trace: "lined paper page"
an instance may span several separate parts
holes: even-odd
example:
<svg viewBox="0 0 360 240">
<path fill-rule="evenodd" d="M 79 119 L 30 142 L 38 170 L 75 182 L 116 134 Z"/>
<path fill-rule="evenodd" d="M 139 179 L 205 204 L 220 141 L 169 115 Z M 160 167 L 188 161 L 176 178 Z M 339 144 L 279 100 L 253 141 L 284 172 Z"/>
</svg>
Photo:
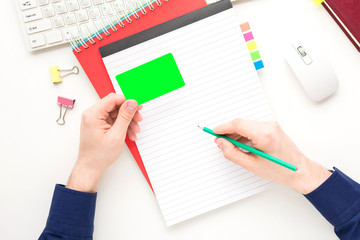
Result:
<svg viewBox="0 0 360 240">
<path fill-rule="evenodd" d="M 270 186 L 271 182 L 259 178 L 225 159 L 214 143 L 214 137 L 201 131 L 197 126 L 198 124 L 211 128 L 237 117 L 259 120 L 272 120 L 273 117 L 244 40 L 233 8 L 225 11 L 109 56 L 103 59 L 117 93 L 121 91 L 114 76 L 168 53 L 173 54 L 185 82 L 185 86 L 175 91 L 144 104 L 144 108 L 142 112 L 144 119 L 140 124 L 141 132 L 138 136 L 137 144 L 167 226 L 172 225 L 262 191 Z"/>
</svg>

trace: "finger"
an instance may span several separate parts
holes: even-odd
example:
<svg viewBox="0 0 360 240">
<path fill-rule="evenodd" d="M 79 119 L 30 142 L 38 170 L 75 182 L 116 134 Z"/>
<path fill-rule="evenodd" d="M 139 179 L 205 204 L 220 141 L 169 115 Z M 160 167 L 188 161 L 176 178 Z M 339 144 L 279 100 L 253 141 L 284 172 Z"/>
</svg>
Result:
<svg viewBox="0 0 360 240">
<path fill-rule="evenodd" d="M 143 119 L 141 113 L 138 111 L 137 111 L 134 116 L 133 119 L 133 120 L 137 122 L 141 122 Z"/>
<path fill-rule="evenodd" d="M 228 136 L 230 138 L 245 144 L 249 142 L 250 141 L 246 138 L 238 134 L 234 133 L 235 134 L 229 134 L 225 135 Z"/>
<path fill-rule="evenodd" d="M 235 146 L 228 141 L 224 139 L 217 139 L 216 144 L 217 142 L 218 147 L 222 150 L 225 158 L 247 169 L 249 169 L 249 165 L 250 166 L 255 163 L 254 158 L 252 155 L 245 153 L 241 151 Z"/>
<path fill-rule="evenodd" d="M 130 140 L 135 141 L 137 140 L 137 137 L 135 133 L 129 130 L 127 133 Z"/>
<path fill-rule="evenodd" d="M 107 119 L 106 117 L 106 121 L 111 127 L 113 125 L 116 119 L 109 117 Z"/>
<path fill-rule="evenodd" d="M 143 105 L 139 105 L 138 108 L 138 110 L 142 110 L 143 109 Z"/>
<path fill-rule="evenodd" d="M 137 110 L 138 105 L 136 101 L 134 100 L 128 100 L 122 104 L 119 110 L 118 115 L 114 124 L 111 130 L 118 134 L 124 134 L 123 138 L 124 136 L 125 138 L 125 134 Z"/>
<path fill-rule="evenodd" d="M 96 110 L 100 111 L 104 111 L 108 113 L 109 113 L 113 111 L 117 108 L 121 106 L 125 101 L 125 97 L 122 95 L 117 94 L 113 93 L 111 93 L 105 97 L 98 102 L 95 106 Z"/>
<path fill-rule="evenodd" d="M 217 134 L 231 134 L 236 133 L 251 140 L 252 140 L 256 137 L 259 127 L 259 122 L 250 120 L 240 119 L 236 119 L 232 121 L 221 125 L 215 128 L 214 131 Z"/>
<path fill-rule="evenodd" d="M 228 135 L 225 135 L 228 137 L 244 144 L 249 144 L 251 141 L 248 139 L 237 134 L 232 134 Z M 218 138 L 215 138 L 214 140 L 215 144 Z"/>
<path fill-rule="evenodd" d="M 139 133 L 140 132 L 140 128 L 137 122 L 133 121 L 132 121 L 129 126 L 129 130 L 135 133 Z"/>
<path fill-rule="evenodd" d="M 110 113 L 110 117 L 113 119 L 117 119 L 116 118 L 118 114 L 118 109 L 116 109 Z"/>
</svg>

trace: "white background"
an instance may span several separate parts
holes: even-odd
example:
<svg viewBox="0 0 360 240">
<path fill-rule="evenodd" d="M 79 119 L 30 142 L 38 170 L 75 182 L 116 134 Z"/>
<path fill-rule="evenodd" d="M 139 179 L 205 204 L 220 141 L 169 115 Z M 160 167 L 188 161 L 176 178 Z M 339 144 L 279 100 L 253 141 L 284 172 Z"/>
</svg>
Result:
<svg viewBox="0 0 360 240">
<path fill-rule="evenodd" d="M 336 166 L 358 181 L 360 164 L 359 142 L 360 122 L 359 106 L 360 100 L 360 55 L 322 6 L 316 7 L 311 0 L 241 0 L 234 4 L 241 22 L 249 21 L 265 65 L 260 77 L 275 115 L 285 130 L 308 156 L 328 167 Z M 55 86 L 51 82 L 48 67 L 56 64 L 63 68 L 79 65 L 68 45 L 31 54 L 26 50 L 13 0 L 2 1 L 0 13 L 1 31 L 0 132 L 0 233 L 2 239 L 37 239 L 45 225 L 55 183 L 65 183 L 76 159 L 79 139 L 80 116 L 84 110 L 98 101 L 98 96 L 82 70 L 79 75 L 65 78 L 63 83 Z M 119 159 L 106 173 L 100 185 L 95 222 L 94 239 L 337 239 L 331 226 L 304 197 L 291 190 L 281 186 L 203 215 L 170 228 L 166 228 L 155 198 L 126 147 Z M 311 103 L 285 61 L 281 51 L 285 39 L 290 36 L 290 32 L 300 33 L 300 37 L 311 39 L 325 48 L 340 80 L 340 87 L 336 94 L 322 103 Z M 67 113 L 66 126 L 58 126 L 55 122 L 60 111 L 56 103 L 58 95 L 76 99 L 75 108 Z"/>
</svg>

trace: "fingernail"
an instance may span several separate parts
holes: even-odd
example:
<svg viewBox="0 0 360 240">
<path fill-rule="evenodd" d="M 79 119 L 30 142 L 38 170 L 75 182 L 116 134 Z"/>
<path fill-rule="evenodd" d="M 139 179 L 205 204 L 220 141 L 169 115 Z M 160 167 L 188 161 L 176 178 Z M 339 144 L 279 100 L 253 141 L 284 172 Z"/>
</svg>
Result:
<svg viewBox="0 0 360 240">
<path fill-rule="evenodd" d="M 134 100 L 129 100 L 127 103 L 127 109 L 130 111 L 134 111 L 136 110 L 138 105 L 136 101 Z"/>
<path fill-rule="evenodd" d="M 221 139 L 217 139 L 216 143 L 217 143 L 218 148 L 222 150 L 223 144 L 222 140 Z"/>
</svg>

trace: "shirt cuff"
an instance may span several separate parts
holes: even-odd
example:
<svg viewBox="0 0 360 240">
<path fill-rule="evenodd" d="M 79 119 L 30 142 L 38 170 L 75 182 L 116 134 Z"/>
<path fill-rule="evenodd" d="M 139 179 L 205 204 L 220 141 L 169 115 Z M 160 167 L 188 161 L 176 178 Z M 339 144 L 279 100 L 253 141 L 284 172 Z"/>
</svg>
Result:
<svg viewBox="0 0 360 240">
<path fill-rule="evenodd" d="M 312 192 L 306 195 L 304 195 L 315 207 L 332 225 L 337 226 L 349 221 L 351 219 L 360 211 L 360 207 L 359 204 L 355 204 L 359 201 L 360 195 L 360 185 L 351 179 L 335 167 L 334 168 L 335 171 L 332 174 L 325 182 Z"/>
<path fill-rule="evenodd" d="M 94 220 L 96 201 L 97 193 L 89 193 L 72 190 L 67 188 L 63 185 L 57 184 L 55 188 L 49 215 L 46 226 L 46 230 L 56 233 L 76 237 L 91 238 L 94 230 Z"/>
</svg>

